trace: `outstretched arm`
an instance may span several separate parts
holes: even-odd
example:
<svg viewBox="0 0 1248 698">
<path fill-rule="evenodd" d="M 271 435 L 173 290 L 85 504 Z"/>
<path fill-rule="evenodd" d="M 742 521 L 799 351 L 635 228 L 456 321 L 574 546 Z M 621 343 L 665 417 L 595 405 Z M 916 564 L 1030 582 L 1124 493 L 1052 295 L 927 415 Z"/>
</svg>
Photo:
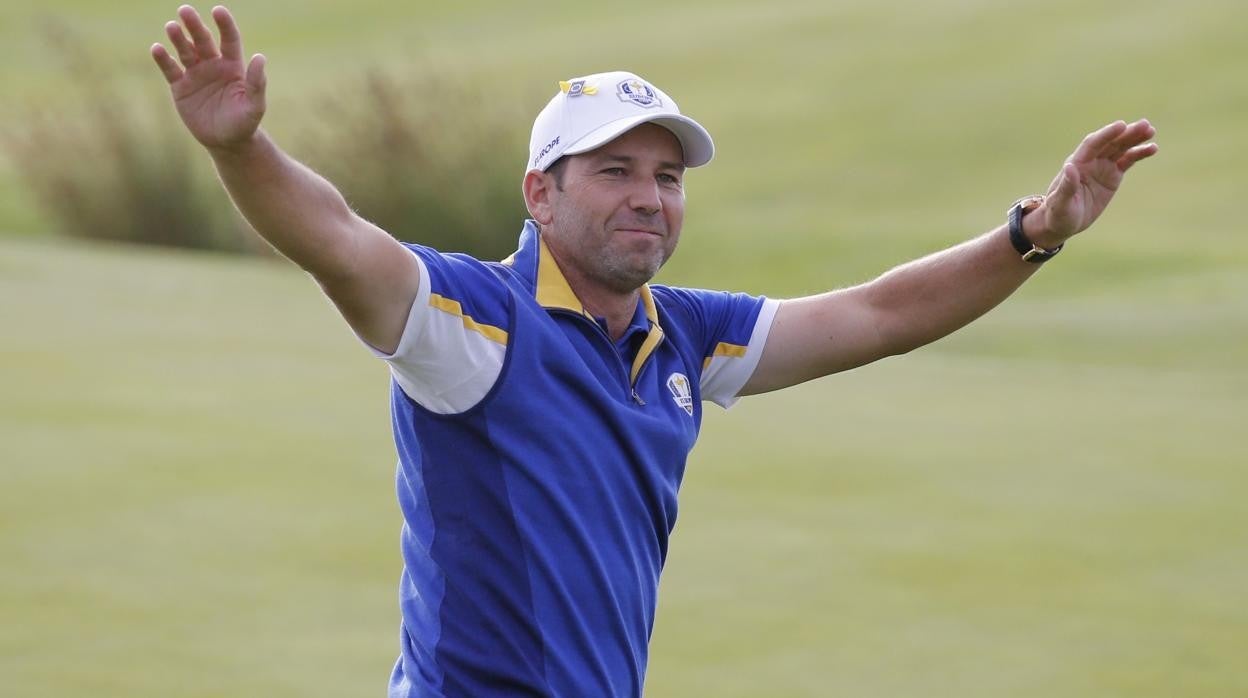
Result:
<svg viewBox="0 0 1248 698">
<path fill-rule="evenodd" d="M 874 280 L 858 286 L 814 296 L 783 301 L 777 311 L 764 352 L 756 371 L 742 391 L 743 395 L 774 390 L 906 352 L 940 338 L 968 324 L 1004 300 L 1037 270 L 1038 265 L 1023 261 L 1008 239 L 1007 226 L 1002 226 L 973 240 L 897 267 Z M 1157 133 L 1147 120 L 1128 124 L 1118 121 L 1088 135 L 1064 164 L 1050 186 L 1044 204 L 1023 218 L 1023 233 L 1032 243 L 1052 250 L 1091 225 L 1101 215 L 1133 164 L 1158 152 L 1155 143 L 1145 143 Z"/>
<path fill-rule="evenodd" d="M 179 59 L 175 61 L 162 44 L 152 45 L 151 54 L 170 86 L 174 104 L 189 132 L 207 149 L 232 200 L 253 228 L 280 252 L 311 273 L 358 334 L 381 351 L 391 352 L 396 348 L 419 284 L 419 268 L 414 258 L 389 234 L 355 214 L 332 184 L 283 152 L 259 126 L 265 111 L 265 56 L 257 54 L 244 64 L 241 34 L 228 9 L 218 6 L 211 11 L 220 33 L 220 46 L 196 11 L 186 4 L 178 9 L 179 22 L 170 21 L 164 29 Z"/>
</svg>

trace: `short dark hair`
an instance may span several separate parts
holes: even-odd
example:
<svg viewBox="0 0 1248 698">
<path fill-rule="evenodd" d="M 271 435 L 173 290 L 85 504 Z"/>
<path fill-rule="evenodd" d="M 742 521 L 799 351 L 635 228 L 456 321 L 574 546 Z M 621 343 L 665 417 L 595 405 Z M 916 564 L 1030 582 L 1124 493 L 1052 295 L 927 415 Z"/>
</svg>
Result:
<svg viewBox="0 0 1248 698">
<path fill-rule="evenodd" d="M 563 191 L 564 187 L 564 173 L 568 160 L 567 158 L 561 156 L 545 170 L 554 178 L 557 190 Z"/>
</svg>

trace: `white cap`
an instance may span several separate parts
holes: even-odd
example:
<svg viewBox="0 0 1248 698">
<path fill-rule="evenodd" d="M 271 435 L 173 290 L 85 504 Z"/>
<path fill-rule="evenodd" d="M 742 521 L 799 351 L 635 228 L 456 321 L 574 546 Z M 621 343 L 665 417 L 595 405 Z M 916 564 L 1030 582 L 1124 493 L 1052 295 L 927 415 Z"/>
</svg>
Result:
<svg viewBox="0 0 1248 698">
<path fill-rule="evenodd" d="M 685 166 L 693 168 L 711 161 L 714 150 L 713 142 L 708 132 L 697 122 L 681 114 L 675 102 L 665 93 L 633 73 L 616 71 L 585 76 L 559 82 L 560 90 L 537 116 L 531 133 L 528 170 L 545 170 L 562 156 L 587 152 L 604 144 L 642 123 L 653 122 L 670 130 L 678 139 L 683 149 Z"/>
</svg>

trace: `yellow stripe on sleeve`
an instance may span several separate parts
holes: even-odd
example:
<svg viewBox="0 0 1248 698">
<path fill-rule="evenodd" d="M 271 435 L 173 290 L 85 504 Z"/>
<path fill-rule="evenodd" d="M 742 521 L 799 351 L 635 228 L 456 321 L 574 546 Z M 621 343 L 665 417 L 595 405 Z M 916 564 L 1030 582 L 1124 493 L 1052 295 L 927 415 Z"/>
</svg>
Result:
<svg viewBox="0 0 1248 698">
<path fill-rule="evenodd" d="M 714 357 L 721 356 L 726 356 L 736 358 L 741 358 L 745 356 L 747 352 L 747 347 L 742 345 L 720 342 L 715 348 L 711 356 L 705 357 L 703 365 L 703 371 L 707 368 Z"/>
<path fill-rule="evenodd" d="M 465 328 L 478 333 L 490 340 L 506 346 L 508 341 L 508 335 L 506 331 L 495 326 L 479 323 L 463 312 L 462 305 L 457 301 L 442 296 L 438 294 L 430 294 L 429 305 L 434 308 L 460 318 Z"/>
</svg>

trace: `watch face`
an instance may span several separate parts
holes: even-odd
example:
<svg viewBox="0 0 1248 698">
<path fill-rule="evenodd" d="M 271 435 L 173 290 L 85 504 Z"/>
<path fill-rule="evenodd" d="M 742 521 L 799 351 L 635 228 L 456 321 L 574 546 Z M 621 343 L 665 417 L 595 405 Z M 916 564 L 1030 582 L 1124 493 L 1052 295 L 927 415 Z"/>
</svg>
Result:
<svg viewBox="0 0 1248 698">
<path fill-rule="evenodd" d="M 1045 201 L 1045 197 L 1041 195 L 1032 196 L 1026 197 L 1019 202 L 1022 208 L 1022 212 L 1025 214 L 1040 207 Z"/>
</svg>

